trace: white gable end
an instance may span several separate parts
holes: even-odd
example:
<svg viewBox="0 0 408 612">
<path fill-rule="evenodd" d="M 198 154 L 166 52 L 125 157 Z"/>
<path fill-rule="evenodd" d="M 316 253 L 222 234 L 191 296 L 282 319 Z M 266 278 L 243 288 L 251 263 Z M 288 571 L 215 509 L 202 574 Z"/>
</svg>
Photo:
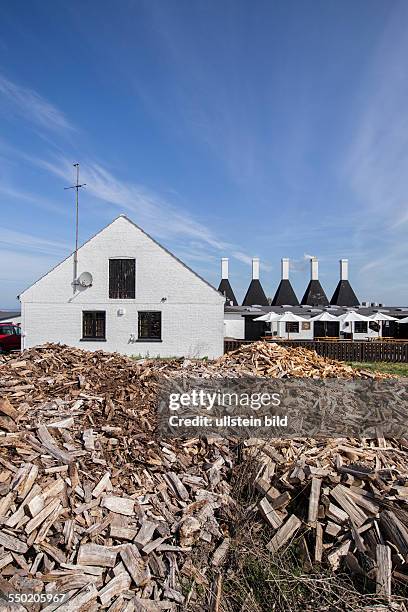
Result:
<svg viewBox="0 0 408 612">
<path fill-rule="evenodd" d="M 223 323 L 224 297 L 215 289 L 125 217 L 120 216 L 78 249 L 78 276 L 87 271 L 92 275 L 92 285 L 86 288 L 78 286 L 74 292 L 74 259 L 72 254 L 21 294 L 23 340 L 25 348 L 49 342 L 58 342 L 91 350 L 100 349 L 134 355 L 167 356 L 216 357 L 223 353 Z M 109 259 L 135 259 L 135 297 L 127 299 L 113 299 L 109 297 Z M 151 338 L 142 332 L 139 324 L 148 312 L 160 318 L 160 338 Z M 94 334 L 89 337 L 88 331 L 84 331 L 84 322 L 88 316 L 103 318 L 104 335 Z"/>
<path fill-rule="evenodd" d="M 91 272 L 93 279 L 92 287 L 80 290 L 74 299 L 81 303 L 102 302 L 108 299 L 109 258 L 134 258 L 136 262 L 136 302 L 160 302 L 164 296 L 171 302 L 224 303 L 224 298 L 211 286 L 124 216 L 120 216 L 78 249 L 78 275 L 84 272 Z M 73 274 L 74 268 L 73 255 L 71 255 L 20 295 L 22 301 L 50 302 L 73 301 Z"/>
</svg>

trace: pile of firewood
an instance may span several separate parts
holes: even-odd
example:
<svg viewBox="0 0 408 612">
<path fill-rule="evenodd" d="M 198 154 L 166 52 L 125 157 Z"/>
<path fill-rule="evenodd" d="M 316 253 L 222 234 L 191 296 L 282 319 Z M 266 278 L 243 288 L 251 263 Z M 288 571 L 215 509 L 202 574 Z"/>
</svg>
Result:
<svg viewBox="0 0 408 612">
<path fill-rule="evenodd" d="M 408 440 L 389 440 L 379 437 L 374 440 L 335 439 L 322 441 L 314 440 L 283 440 L 270 442 L 254 439 L 246 442 L 246 455 L 255 463 L 254 486 L 260 497 L 256 507 L 273 530 L 273 536 L 266 548 L 275 555 L 297 535 L 306 566 L 324 562 L 335 572 L 341 565 L 370 585 L 378 595 L 390 600 L 393 584 L 408 585 Z"/>
<path fill-rule="evenodd" d="M 231 535 L 226 515 L 234 516 L 239 504 L 233 497 L 233 480 L 236 467 L 245 460 L 255 469 L 250 483 L 258 499 L 250 509 L 270 536 L 267 552 L 276 556 L 295 539 L 309 565 L 323 564 L 335 570 L 345 567 L 373 584 L 372 590 L 388 602 L 394 584 L 408 582 L 407 454 L 408 442 L 379 439 L 358 442 L 354 440 L 251 440 L 244 442 L 216 437 L 186 440 L 159 440 L 155 435 L 155 399 L 161 376 L 261 375 L 266 376 L 366 376 L 342 364 L 326 360 L 309 351 L 260 343 L 242 348 L 211 363 L 179 359 L 163 361 L 145 360 L 136 362 L 120 355 L 47 345 L 4 360 L 0 367 L 0 591 L 7 597 L 13 593 L 63 595 L 61 601 L 35 599 L 14 609 L 74 611 L 108 609 L 112 612 L 182 610 L 194 605 L 203 610 L 198 587 L 218 595 L 211 598 L 212 610 L 221 610 L 219 580 L 213 581 L 227 567 Z"/>
<path fill-rule="evenodd" d="M 301 347 L 287 347 L 271 342 L 260 341 L 249 345 L 243 345 L 237 349 L 224 355 L 214 363 L 219 372 L 231 370 L 244 374 L 254 375 L 263 377 L 284 378 L 288 377 L 307 378 L 388 378 L 389 374 L 373 373 L 362 369 L 358 370 L 344 363 L 320 356 L 314 351 Z"/>
<path fill-rule="evenodd" d="M 224 525 L 215 518 L 219 508 L 232 502 L 227 475 L 231 468 L 233 455 L 229 441 L 218 438 L 179 442 L 154 439 L 154 400 L 160 371 L 169 365 L 157 363 L 154 371 L 121 356 L 48 346 L 30 351 L 8 361 L 0 369 L 0 465 L 0 589 L 6 596 L 16 592 L 66 594 L 61 610 L 77 611 L 89 605 L 93 609 L 157 611 L 180 608 L 196 595 L 182 584 L 207 584 L 207 567 L 217 567 L 221 561 L 219 549 L 224 540 Z M 199 545 L 204 561 L 199 568 L 192 563 L 190 552 Z M 41 603 L 30 603 L 29 610 L 41 609 Z M 58 607 L 52 602 L 43 608 L 50 612 Z"/>
</svg>

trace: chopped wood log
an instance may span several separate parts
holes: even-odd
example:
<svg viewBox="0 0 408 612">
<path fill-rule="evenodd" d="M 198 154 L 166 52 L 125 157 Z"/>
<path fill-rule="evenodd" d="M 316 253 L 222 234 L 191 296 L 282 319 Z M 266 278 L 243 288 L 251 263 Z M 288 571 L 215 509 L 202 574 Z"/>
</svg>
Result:
<svg viewBox="0 0 408 612">
<path fill-rule="evenodd" d="M 187 547 L 193 545 L 197 539 L 200 534 L 201 528 L 201 524 L 199 520 L 191 516 L 186 516 L 182 521 L 179 527 L 179 535 L 180 543 L 182 547 Z"/>
<path fill-rule="evenodd" d="M 68 418 L 57 421 L 51 422 L 52 423 L 47 423 L 47 427 L 50 428 L 64 429 L 65 428 L 72 428 L 74 425 L 74 421 L 73 417 L 68 417 Z"/>
<path fill-rule="evenodd" d="M 376 563 L 377 567 L 376 578 L 376 592 L 378 596 L 383 597 L 390 600 L 391 596 L 391 581 L 392 569 L 391 550 L 390 546 L 378 544 L 376 548 Z"/>
<path fill-rule="evenodd" d="M 115 496 L 106 496 L 102 498 L 101 506 L 108 509 L 112 512 L 128 516 L 132 516 L 135 514 L 134 509 L 134 500 L 127 498 Z"/>
<path fill-rule="evenodd" d="M 352 522 L 356 527 L 360 527 L 368 518 L 361 508 L 358 507 L 348 494 L 346 488 L 341 485 L 337 485 L 331 492 L 332 497 L 337 501 L 340 506 L 347 514 Z"/>
<path fill-rule="evenodd" d="M 157 549 L 166 539 L 165 537 L 161 537 L 154 540 L 145 545 L 142 550 L 146 555 L 150 555 L 150 553 Z"/>
<path fill-rule="evenodd" d="M 19 539 L 6 533 L 5 531 L 0 531 L 0 546 L 4 547 L 7 550 L 23 554 L 27 552 L 28 548 L 27 544 Z"/>
<path fill-rule="evenodd" d="M 9 553 L 6 554 L 0 557 L 0 569 L 7 566 L 8 565 L 13 562 L 13 556 Z"/>
<path fill-rule="evenodd" d="M 328 508 L 326 511 L 326 516 L 330 519 L 340 524 L 345 522 L 348 518 L 348 514 L 340 508 L 338 507 L 334 504 L 330 503 Z"/>
<path fill-rule="evenodd" d="M 394 543 L 405 559 L 408 554 L 408 530 L 394 513 L 390 510 L 385 510 L 380 513 L 380 524 L 384 529 L 389 540 Z"/>
<path fill-rule="evenodd" d="M 0 518 L 5 518 L 14 500 L 15 494 L 14 492 L 10 491 L 1 499 L 0 500 Z"/>
<path fill-rule="evenodd" d="M 141 527 L 134 539 L 134 544 L 140 549 L 142 548 L 151 541 L 154 533 L 158 524 L 155 522 L 146 520 L 145 522 L 144 520 Z"/>
<path fill-rule="evenodd" d="M 1 413 L 9 417 L 14 421 L 17 421 L 19 417 L 19 412 L 15 409 L 7 398 L 0 398 L 0 413 Z"/>
<path fill-rule="evenodd" d="M 225 538 L 215 551 L 213 555 L 212 562 L 213 567 L 217 567 L 221 566 L 224 562 L 228 552 L 230 544 L 230 540 L 229 538 Z"/>
<path fill-rule="evenodd" d="M 109 567 L 114 567 L 116 560 L 117 553 L 109 547 L 91 543 L 89 544 L 82 544 L 79 549 L 78 553 L 77 562 L 80 565 L 85 565 Z"/>
<path fill-rule="evenodd" d="M 323 547 L 323 529 L 322 525 L 318 522 L 316 524 L 316 529 L 315 550 L 314 557 L 315 561 L 319 563 L 322 561 Z"/>
<path fill-rule="evenodd" d="M 129 544 L 121 547 L 120 554 L 123 562 L 127 570 L 137 587 L 145 586 L 150 581 L 150 573 L 146 564 L 142 558 L 137 547 L 133 544 Z"/>
<path fill-rule="evenodd" d="M 256 489 L 270 501 L 272 502 L 280 496 L 280 491 L 273 486 L 266 479 L 262 478 L 258 478 L 255 483 Z"/>
<path fill-rule="evenodd" d="M 267 549 L 272 553 L 275 553 L 290 540 L 295 533 L 300 527 L 302 523 L 300 519 L 294 515 L 291 515 L 287 521 L 282 525 L 274 536 L 271 540 L 267 545 Z"/>
<path fill-rule="evenodd" d="M 102 605 L 108 604 L 111 599 L 129 588 L 131 581 L 129 574 L 126 572 L 121 572 L 116 576 L 109 581 L 98 593 L 99 600 L 100 600 Z"/>
<path fill-rule="evenodd" d="M 341 530 L 342 528 L 341 526 L 335 523 L 329 521 L 326 527 L 325 532 L 327 534 L 333 537 L 336 537 Z"/>
<path fill-rule="evenodd" d="M 318 516 L 318 512 L 320 495 L 321 484 L 321 480 L 317 478 L 312 478 L 311 490 L 309 498 L 308 519 L 308 525 L 315 526 Z"/>
<path fill-rule="evenodd" d="M 188 491 L 179 478 L 176 473 L 172 472 L 167 472 L 166 476 L 170 484 L 174 490 L 177 496 L 182 500 L 187 500 L 189 497 Z"/>
<path fill-rule="evenodd" d="M 328 555 L 328 560 L 333 570 L 337 570 L 339 566 L 342 557 L 348 554 L 351 543 L 351 540 L 347 540 L 334 550 Z"/>
<path fill-rule="evenodd" d="M 100 494 L 107 489 L 111 489 L 110 472 L 106 472 L 95 487 L 94 488 L 92 492 L 92 496 L 95 497 L 99 497 Z"/>
<path fill-rule="evenodd" d="M 122 527 L 111 524 L 110 527 L 110 537 L 114 539 L 133 541 L 138 533 L 136 529 Z"/>
<path fill-rule="evenodd" d="M 265 497 L 259 502 L 258 506 L 261 512 L 265 519 L 270 525 L 274 529 L 278 529 L 282 524 L 282 519 L 273 508 L 266 497 Z"/>
<path fill-rule="evenodd" d="M 65 464 L 71 463 L 72 459 L 71 454 L 63 450 L 58 447 L 55 440 L 48 431 L 46 425 L 40 424 L 37 430 L 38 436 L 47 452 L 60 461 Z"/>
<path fill-rule="evenodd" d="M 25 529 L 26 533 L 29 534 L 40 526 L 50 514 L 54 512 L 57 507 L 61 505 L 59 499 L 55 499 L 50 502 L 35 516 L 26 524 Z"/>
<path fill-rule="evenodd" d="M 91 583 L 85 586 L 75 595 L 63 604 L 63 612 L 77 612 L 83 608 L 87 604 L 96 599 L 98 594 L 95 584 Z"/>
</svg>

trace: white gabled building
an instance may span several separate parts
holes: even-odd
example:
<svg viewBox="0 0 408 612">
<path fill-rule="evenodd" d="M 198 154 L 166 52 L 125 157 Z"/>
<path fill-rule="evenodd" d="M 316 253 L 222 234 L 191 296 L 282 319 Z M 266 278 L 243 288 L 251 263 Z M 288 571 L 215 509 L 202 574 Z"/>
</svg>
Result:
<svg viewBox="0 0 408 612">
<path fill-rule="evenodd" d="M 77 250 L 77 269 L 75 273 L 75 252 L 21 294 L 23 346 L 27 348 L 49 342 L 56 342 L 92 350 L 101 349 L 131 355 L 203 357 L 216 358 L 223 353 L 223 323 L 225 298 L 213 287 L 190 269 L 125 216 L 121 215 Z"/>
</svg>

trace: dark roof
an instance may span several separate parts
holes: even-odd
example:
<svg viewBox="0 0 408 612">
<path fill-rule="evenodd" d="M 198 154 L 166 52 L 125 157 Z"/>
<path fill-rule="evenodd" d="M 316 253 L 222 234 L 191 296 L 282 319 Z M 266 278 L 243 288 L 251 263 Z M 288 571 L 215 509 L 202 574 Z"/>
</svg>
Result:
<svg viewBox="0 0 408 612">
<path fill-rule="evenodd" d="M 266 306 L 268 305 L 268 301 L 261 284 L 258 279 L 252 279 L 244 299 L 242 305 L 244 306 L 259 305 Z"/>
<path fill-rule="evenodd" d="M 310 280 L 304 295 L 301 302 L 302 305 L 321 306 L 326 306 L 330 304 L 325 293 L 320 283 L 320 281 L 315 279 L 316 280 Z"/>
<path fill-rule="evenodd" d="M 349 280 L 340 280 L 331 299 L 330 303 L 331 305 L 346 306 L 357 306 L 360 304 L 358 299 L 351 286 Z"/>
<path fill-rule="evenodd" d="M 12 319 L 21 316 L 21 312 L 19 311 L 0 311 L 0 321 L 7 321 L 10 319 Z"/>
<path fill-rule="evenodd" d="M 272 306 L 276 306 L 287 305 L 295 306 L 299 305 L 299 302 L 294 291 L 290 282 L 288 279 L 282 279 L 278 287 L 274 297 L 272 301 Z"/>
<path fill-rule="evenodd" d="M 343 314 L 351 310 L 367 316 L 374 314 L 376 312 L 384 312 L 392 316 L 399 318 L 404 318 L 408 316 L 408 306 L 361 307 L 332 306 L 320 307 L 315 307 L 307 305 L 299 306 L 291 306 L 287 305 L 279 306 L 262 306 L 258 307 L 252 306 L 231 306 L 225 305 L 225 313 L 236 313 L 242 316 L 259 316 L 268 312 L 275 312 L 282 315 L 285 311 L 292 312 L 301 316 L 310 317 L 324 312 L 328 312 L 336 316 Z"/>
<path fill-rule="evenodd" d="M 222 279 L 218 288 L 218 290 L 221 294 L 225 296 L 225 297 L 228 302 L 232 302 L 232 305 L 237 306 L 237 301 L 235 295 L 228 279 Z"/>
</svg>

